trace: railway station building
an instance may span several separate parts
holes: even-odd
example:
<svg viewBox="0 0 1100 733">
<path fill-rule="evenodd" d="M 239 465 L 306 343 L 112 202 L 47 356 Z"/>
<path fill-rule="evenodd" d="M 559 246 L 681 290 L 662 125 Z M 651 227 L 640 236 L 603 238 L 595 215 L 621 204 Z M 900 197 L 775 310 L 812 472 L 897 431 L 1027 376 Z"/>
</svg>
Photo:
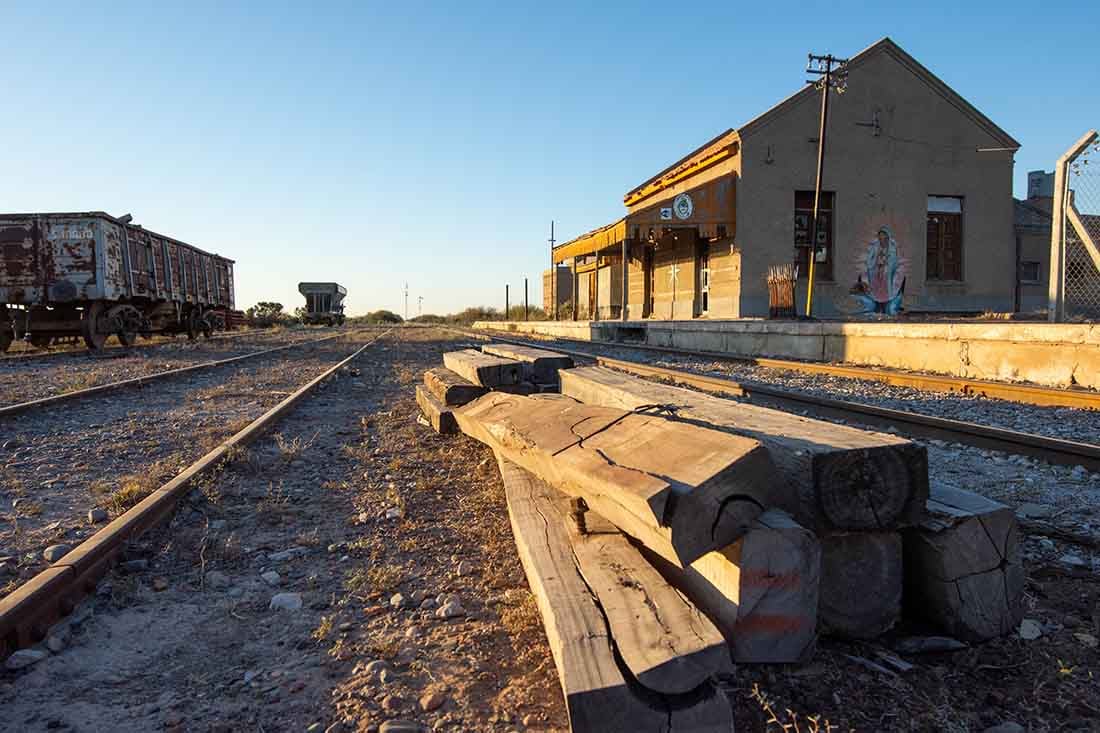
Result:
<svg viewBox="0 0 1100 733">
<path fill-rule="evenodd" d="M 898 310 L 952 313 L 1012 310 L 1018 303 L 1017 209 L 1012 193 L 1013 157 L 1020 144 L 887 37 L 849 59 L 845 94 L 831 93 L 824 180 L 815 257 L 814 313 L 821 316 L 895 314 Z M 573 297 L 559 306 L 559 317 L 586 319 L 668 319 L 757 317 L 768 315 L 768 267 L 793 263 L 799 268 L 796 290 L 799 313 L 805 304 L 821 93 L 808 85 L 742 126 L 721 133 L 624 194 L 624 217 L 553 248 L 554 282 L 566 274 L 573 280 L 563 290 Z"/>
</svg>

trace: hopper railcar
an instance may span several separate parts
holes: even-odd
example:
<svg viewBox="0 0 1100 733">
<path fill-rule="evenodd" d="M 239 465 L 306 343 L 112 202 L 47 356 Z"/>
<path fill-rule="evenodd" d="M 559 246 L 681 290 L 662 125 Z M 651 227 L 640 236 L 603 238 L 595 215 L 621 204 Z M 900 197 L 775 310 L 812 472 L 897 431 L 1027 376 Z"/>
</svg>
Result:
<svg viewBox="0 0 1100 733">
<path fill-rule="evenodd" d="M 82 339 L 90 349 L 100 349 L 112 334 L 124 345 L 132 345 L 139 335 L 187 333 L 191 339 L 231 323 L 234 306 L 234 261 L 131 223 L 131 216 L 117 218 L 102 212 L 70 213 L 0 214 L 0 352 L 7 350 L 13 339 L 24 339 L 41 348 L 60 341 Z"/>
<path fill-rule="evenodd" d="M 304 324 L 321 324 L 329 326 L 338 326 L 344 324 L 345 318 L 343 301 L 347 294 L 347 289 L 335 282 L 301 282 L 298 287 L 299 291 L 306 299 L 306 307 L 302 319 Z"/>
</svg>

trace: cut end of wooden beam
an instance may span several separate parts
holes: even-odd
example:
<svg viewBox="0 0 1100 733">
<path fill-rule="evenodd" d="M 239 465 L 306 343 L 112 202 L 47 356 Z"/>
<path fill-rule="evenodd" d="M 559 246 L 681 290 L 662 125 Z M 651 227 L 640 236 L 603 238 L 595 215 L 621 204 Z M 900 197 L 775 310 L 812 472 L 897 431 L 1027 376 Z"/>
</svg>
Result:
<svg viewBox="0 0 1100 733">
<path fill-rule="evenodd" d="M 936 624 L 955 637 L 972 642 L 983 641 L 1010 633 L 1017 627 L 1024 614 L 1024 593 L 1026 578 L 1019 547 L 1019 529 L 1015 514 L 1009 507 L 974 493 L 940 484 L 934 485 L 927 505 L 928 517 L 921 525 L 904 533 L 906 576 L 906 604 L 915 613 Z"/>
<path fill-rule="evenodd" d="M 416 385 L 416 399 L 422 413 L 438 434 L 454 434 L 460 431 L 452 411 L 446 407 L 423 385 Z"/>
<path fill-rule="evenodd" d="M 483 395 L 487 392 L 487 388 L 474 384 L 446 367 L 438 367 L 425 371 L 424 376 L 424 385 L 433 396 L 444 405 L 449 407 L 462 406 Z"/>
<path fill-rule="evenodd" d="M 898 532 L 840 532 L 821 537 L 822 557 L 819 617 L 824 633 L 846 638 L 865 639 L 875 638 L 893 627 L 900 618 L 903 582 L 902 537 Z"/>
<path fill-rule="evenodd" d="M 553 351 L 526 346 L 494 343 L 482 346 L 482 351 L 487 354 L 515 360 L 524 363 L 525 374 L 531 382 L 545 384 L 557 384 L 559 380 L 558 374 L 560 370 L 573 368 L 573 360 L 570 356 Z"/>
<path fill-rule="evenodd" d="M 927 449 L 913 442 L 815 454 L 813 461 L 813 471 L 819 505 L 830 528 L 849 530 L 890 530 L 918 524 L 924 516 L 924 505 L 928 497 Z M 903 492 L 899 487 L 908 487 Z"/>
<path fill-rule="evenodd" d="M 444 366 L 474 384 L 490 388 L 520 384 L 523 376 L 523 365 L 519 362 L 486 354 L 474 349 L 468 349 L 460 351 L 446 352 L 443 356 Z"/>
</svg>

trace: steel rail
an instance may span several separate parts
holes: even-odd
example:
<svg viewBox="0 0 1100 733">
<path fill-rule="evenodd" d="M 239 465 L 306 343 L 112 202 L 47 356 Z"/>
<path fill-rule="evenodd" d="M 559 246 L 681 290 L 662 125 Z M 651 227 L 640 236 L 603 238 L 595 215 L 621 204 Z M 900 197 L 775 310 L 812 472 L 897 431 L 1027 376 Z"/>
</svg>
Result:
<svg viewBox="0 0 1100 733">
<path fill-rule="evenodd" d="M 629 360 L 606 357 L 575 350 L 555 348 L 555 351 L 639 376 L 667 380 L 709 392 L 743 398 L 752 403 L 790 411 L 797 410 L 820 418 L 835 419 L 883 429 L 893 429 L 911 436 L 963 444 L 985 449 L 1037 458 L 1053 464 L 1084 467 L 1095 472 L 1100 472 L 1100 445 L 1065 440 L 962 421 L 778 389 L 769 385 L 747 382 L 655 366 Z M 531 342 L 477 333 L 476 336 L 513 344 L 532 345 Z M 595 348 L 624 348 L 612 345 L 597 344 Z"/>
<path fill-rule="evenodd" d="M 877 367 L 859 367 L 761 357 L 738 356 L 719 352 L 700 351 L 642 344 L 590 341 L 557 337 L 546 337 L 551 340 L 597 347 L 632 349 L 747 364 L 761 367 L 881 382 L 896 386 L 908 387 L 928 391 L 939 391 L 981 396 L 1041 406 L 1057 406 L 1100 410 L 1100 392 L 1079 388 L 1054 388 L 1034 385 L 909 372 Z M 538 343 L 542 338 L 532 338 Z"/>
<path fill-rule="evenodd" d="M 35 399 L 26 402 L 0 407 L 0 420 L 31 410 L 46 407 L 63 402 L 95 396 L 122 389 L 142 386 L 148 383 L 196 371 L 241 361 L 269 354 L 333 340 L 359 331 L 346 331 L 317 339 L 293 343 L 236 356 L 172 369 L 110 383 Z"/>
<path fill-rule="evenodd" d="M 38 351 L 11 353 L 0 356 L 0 364 L 7 362 L 21 362 L 39 359 L 48 360 L 62 357 L 81 358 L 118 358 L 137 351 L 149 350 L 171 345 L 177 345 L 181 342 L 175 338 L 153 343 L 141 343 L 130 346 L 116 345 L 107 346 L 95 352 L 85 346 L 51 351 Z M 229 341 L 250 336 L 268 335 L 268 329 L 251 329 L 246 331 L 219 333 L 210 337 L 203 337 L 201 343 L 224 340 Z M 200 343 L 189 339 L 187 343 Z"/>
<path fill-rule="evenodd" d="M 72 611 L 83 596 L 93 591 L 98 581 L 120 554 L 126 543 L 163 521 L 187 493 L 195 480 L 222 464 L 232 452 L 251 443 L 284 414 L 326 380 L 391 331 L 391 329 L 378 335 L 301 387 L 220 445 L 203 456 L 161 487 L 0 601 L 0 661 L 16 650 L 43 639 L 52 624 Z"/>
</svg>

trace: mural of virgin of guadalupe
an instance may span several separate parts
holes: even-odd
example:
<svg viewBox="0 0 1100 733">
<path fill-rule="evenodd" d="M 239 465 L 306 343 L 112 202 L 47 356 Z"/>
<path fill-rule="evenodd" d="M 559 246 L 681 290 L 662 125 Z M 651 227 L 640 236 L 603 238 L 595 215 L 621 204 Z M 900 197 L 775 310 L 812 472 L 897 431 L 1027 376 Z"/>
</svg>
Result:
<svg viewBox="0 0 1100 733">
<path fill-rule="evenodd" d="M 861 265 L 856 284 L 852 287 L 851 292 L 865 313 L 879 313 L 891 316 L 895 315 L 901 310 L 906 276 L 906 262 L 899 252 L 899 248 L 890 228 L 884 225 L 878 229 L 876 239 L 868 243 L 866 253 Z"/>
</svg>

